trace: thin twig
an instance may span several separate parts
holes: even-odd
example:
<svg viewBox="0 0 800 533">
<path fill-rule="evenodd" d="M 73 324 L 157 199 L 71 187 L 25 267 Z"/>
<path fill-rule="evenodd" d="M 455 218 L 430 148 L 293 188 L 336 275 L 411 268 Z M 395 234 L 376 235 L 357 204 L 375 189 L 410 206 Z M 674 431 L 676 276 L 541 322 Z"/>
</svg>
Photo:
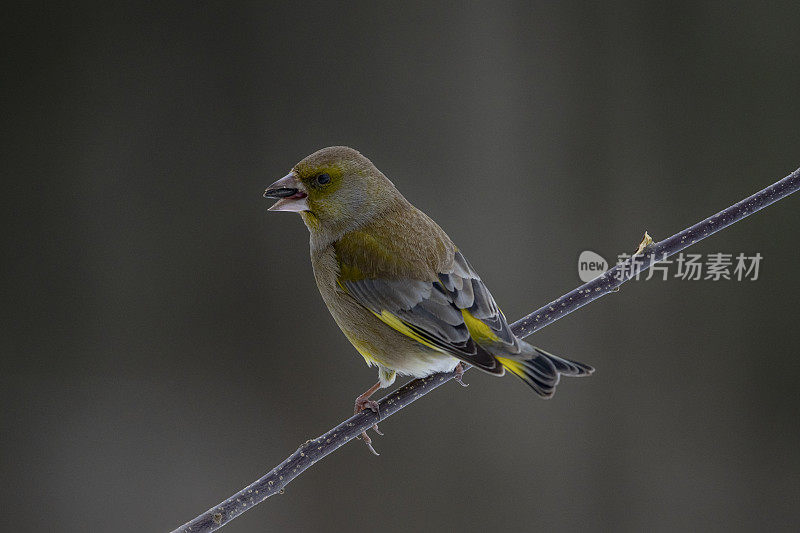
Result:
<svg viewBox="0 0 800 533">
<path fill-rule="evenodd" d="M 378 422 L 387 418 L 429 392 L 452 379 L 454 372 L 433 375 L 422 379 L 415 379 L 379 400 L 379 415 L 368 409 L 353 416 L 319 437 L 303 444 L 288 458 L 264 476 L 239 492 L 173 531 L 172 533 L 203 533 L 216 530 L 272 495 L 283 492 L 285 486 L 308 468 Z M 672 255 L 800 189 L 800 168 L 788 176 L 748 198 L 660 242 L 644 241 L 635 255 L 610 269 L 600 276 L 570 292 L 512 324 L 510 329 L 519 337 L 526 337 L 594 300 L 611 292 L 655 263 Z"/>
</svg>

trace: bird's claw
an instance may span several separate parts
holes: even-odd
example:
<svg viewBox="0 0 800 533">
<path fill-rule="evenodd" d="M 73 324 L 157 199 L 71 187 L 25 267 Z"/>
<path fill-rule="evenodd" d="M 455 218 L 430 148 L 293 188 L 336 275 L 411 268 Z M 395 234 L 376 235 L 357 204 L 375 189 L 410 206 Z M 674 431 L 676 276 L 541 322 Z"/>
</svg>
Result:
<svg viewBox="0 0 800 533">
<path fill-rule="evenodd" d="M 366 432 L 362 432 L 360 437 L 356 437 L 363 440 L 365 444 L 371 452 L 373 454 L 376 456 L 380 455 L 375 449 L 372 445 L 372 442 L 370 437 L 368 436 Z"/>
<path fill-rule="evenodd" d="M 378 414 L 379 414 L 379 409 L 378 402 L 374 400 L 364 399 L 360 397 L 355 400 L 355 408 L 354 415 L 366 409 L 369 409 Z"/>
<path fill-rule="evenodd" d="M 377 401 L 360 397 L 355 400 L 355 414 L 367 409 L 369 409 L 379 415 L 380 418 L 379 406 Z M 372 445 L 372 441 L 365 431 L 361 433 L 360 437 L 356 437 L 363 440 L 366 445 L 374 455 L 379 456 L 379 454 Z M 384 434 L 379 429 L 377 423 L 371 427 L 378 435 L 383 436 Z"/>
<path fill-rule="evenodd" d="M 453 380 L 463 387 L 467 387 L 470 385 L 463 382 L 462 378 L 465 371 L 461 363 L 459 363 L 454 370 L 455 374 Z"/>
</svg>

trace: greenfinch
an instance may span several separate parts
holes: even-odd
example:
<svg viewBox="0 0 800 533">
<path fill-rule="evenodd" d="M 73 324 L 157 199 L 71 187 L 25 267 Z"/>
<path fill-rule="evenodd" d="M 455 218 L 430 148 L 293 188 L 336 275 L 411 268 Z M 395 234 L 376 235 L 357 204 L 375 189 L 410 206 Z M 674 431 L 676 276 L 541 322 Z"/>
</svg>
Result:
<svg viewBox="0 0 800 533">
<path fill-rule="evenodd" d="M 462 384 L 463 362 L 500 377 L 507 370 L 518 377 L 544 398 L 552 397 L 560 376 L 584 376 L 593 373 L 591 366 L 552 355 L 516 337 L 483 281 L 444 231 L 434 221 L 410 203 L 372 162 L 351 147 L 335 146 L 319 150 L 297 163 L 289 174 L 269 186 L 263 196 L 278 200 L 269 210 L 298 212 L 310 233 L 310 252 L 314 275 L 322 298 L 340 329 L 370 366 L 377 366 L 379 382 L 356 399 L 355 412 L 368 408 L 377 412 L 377 403 L 369 398 L 377 389 L 391 386 L 398 374 L 422 378 L 434 373 L 456 371 L 456 380 Z M 361 436 L 375 454 L 366 432 Z"/>
</svg>

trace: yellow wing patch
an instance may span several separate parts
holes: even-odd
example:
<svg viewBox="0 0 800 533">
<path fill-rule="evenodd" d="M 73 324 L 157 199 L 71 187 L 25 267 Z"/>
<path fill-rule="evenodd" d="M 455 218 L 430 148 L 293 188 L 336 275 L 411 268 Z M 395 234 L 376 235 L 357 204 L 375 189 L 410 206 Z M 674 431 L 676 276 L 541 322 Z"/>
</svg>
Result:
<svg viewBox="0 0 800 533">
<path fill-rule="evenodd" d="M 504 357 L 498 356 L 494 357 L 500 362 L 503 367 L 507 369 L 511 372 L 526 381 L 525 371 L 522 362 L 512 359 Z"/>
<path fill-rule="evenodd" d="M 373 314 L 383 322 L 397 331 L 430 348 L 443 353 L 448 353 L 419 335 L 406 325 L 400 318 L 386 310 L 381 310 L 383 311 L 379 314 L 373 311 Z"/>
<path fill-rule="evenodd" d="M 380 314 L 373 311 L 371 312 L 383 322 L 404 335 L 430 348 L 443 353 L 449 353 L 437 346 L 414 331 L 404 322 L 397 316 L 386 310 L 382 310 Z M 500 340 L 487 324 L 472 316 L 465 308 L 462 312 L 466 325 L 471 337 L 478 342 L 484 341 L 492 341 L 496 342 Z"/>
<path fill-rule="evenodd" d="M 479 343 L 489 341 L 500 342 L 500 338 L 493 332 L 489 326 L 482 321 L 476 318 L 466 309 L 462 309 L 461 312 L 466 326 L 472 338 Z"/>
</svg>

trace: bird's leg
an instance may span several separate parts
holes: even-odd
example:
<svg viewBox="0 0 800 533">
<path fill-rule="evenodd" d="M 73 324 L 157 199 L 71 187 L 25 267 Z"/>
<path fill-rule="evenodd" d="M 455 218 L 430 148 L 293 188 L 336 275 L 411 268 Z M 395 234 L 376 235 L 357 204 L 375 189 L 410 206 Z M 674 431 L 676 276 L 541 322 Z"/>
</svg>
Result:
<svg viewBox="0 0 800 533">
<path fill-rule="evenodd" d="M 462 378 L 465 371 L 461 362 L 459 362 L 456 366 L 454 370 L 455 374 L 453 378 L 455 381 L 463 387 L 467 387 L 470 385 L 463 382 Z"/>
<path fill-rule="evenodd" d="M 379 414 L 378 402 L 368 399 L 382 386 L 380 381 L 356 398 L 355 403 L 355 408 L 354 415 L 366 409 L 369 409 L 378 414 Z M 373 454 L 377 456 L 379 455 L 372 445 L 371 438 L 367 435 L 366 430 L 360 435 L 364 442 Z M 384 435 L 379 430 L 377 424 L 371 427 L 380 435 Z"/>
</svg>

